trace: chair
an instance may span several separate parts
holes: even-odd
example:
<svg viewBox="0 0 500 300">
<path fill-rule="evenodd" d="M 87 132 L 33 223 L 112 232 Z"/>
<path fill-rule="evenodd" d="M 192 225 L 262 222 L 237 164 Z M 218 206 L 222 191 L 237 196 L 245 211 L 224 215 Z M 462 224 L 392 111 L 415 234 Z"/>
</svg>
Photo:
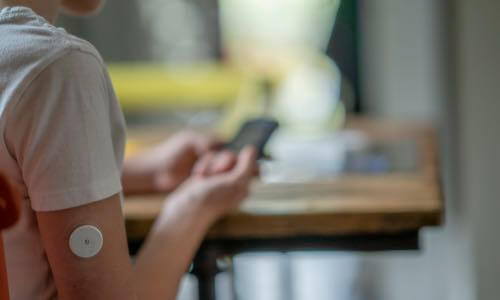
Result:
<svg viewBox="0 0 500 300">
<path fill-rule="evenodd" d="M 1 235 L 1 231 L 13 225 L 19 217 L 20 212 L 19 199 L 19 195 L 9 182 L 7 178 L 2 174 L 0 174 L 0 299 L 9 299 L 8 290 L 8 286 L 4 254 L 3 241 Z"/>
</svg>

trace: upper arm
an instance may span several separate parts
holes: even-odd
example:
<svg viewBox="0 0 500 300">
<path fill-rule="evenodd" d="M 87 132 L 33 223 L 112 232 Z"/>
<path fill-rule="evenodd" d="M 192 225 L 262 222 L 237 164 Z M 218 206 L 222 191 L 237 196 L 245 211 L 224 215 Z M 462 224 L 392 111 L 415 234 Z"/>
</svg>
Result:
<svg viewBox="0 0 500 300">
<path fill-rule="evenodd" d="M 128 253 L 122 213 L 120 202 L 120 196 L 116 194 L 104 200 L 73 208 L 63 210 L 47 212 L 37 212 L 37 218 L 42 239 L 55 281 L 60 299 L 135 299 L 135 291 L 131 264 Z M 72 253 L 69 246 L 69 238 L 73 230 L 82 225 L 93 225 L 101 231 L 103 238 L 103 246 L 96 256 L 88 258 L 81 258 Z"/>
<path fill-rule="evenodd" d="M 8 148 L 18 164 L 33 209 L 37 211 L 50 211 L 74 207 L 103 199 L 121 191 L 121 169 L 125 139 L 123 117 L 101 61 L 93 55 L 84 52 L 73 50 L 44 69 L 30 84 L 23 93 L 19 100 L 10 104 L 5 135 Z"/>
<path fill-rule="evenodd" d="M 128 255 L 119 195 L 121 188 L 120 176 L 124 142 L 124 123 L 102 62 L 96 56 L 86 52 L 72 50 L 47 67 L 30 83 L 19 99 L 10 106 L 5 134 L 7 144 L 19 167 L 31 206 L 36 213 L 41 237 L 61 299 L 128 299 L 134 295 L 131 266 Z M 70 251 L 68 240 L 72 231 L 79 225 L 92 225 L 101 229 L 105 243 L 97 256 L 86 259 L 79 258 Z"/>
</svg>

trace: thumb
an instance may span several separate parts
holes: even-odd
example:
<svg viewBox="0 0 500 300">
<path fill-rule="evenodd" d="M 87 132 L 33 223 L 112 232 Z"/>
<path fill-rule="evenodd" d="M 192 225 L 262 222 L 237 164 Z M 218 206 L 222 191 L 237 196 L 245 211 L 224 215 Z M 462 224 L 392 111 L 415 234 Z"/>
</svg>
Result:
<svg viewBox="0 0 500 300">
<path fill-rule="evenodd" d="M 252 177 L 256 170 L 257 151 L 254 146 L 247 146 L 242 149 L 238 155 L 237 163 L 235 167 L 232 171 L 232 175 L 238 179 L 248 177 Z"/>
</svg>

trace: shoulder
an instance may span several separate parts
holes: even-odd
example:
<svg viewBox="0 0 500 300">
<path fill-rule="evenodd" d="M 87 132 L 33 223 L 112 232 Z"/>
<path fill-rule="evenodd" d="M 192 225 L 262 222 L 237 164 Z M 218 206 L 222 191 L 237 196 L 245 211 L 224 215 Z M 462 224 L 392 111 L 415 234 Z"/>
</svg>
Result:
<svg viewBox="0 0 500 300">
<path fill-rule="evenodd" d="M 95 47 L 88 42 L 48 23 L 42 18 L 29 11 L 17 17 L 11 15 L 7 22 L 0 18 L 0 36 L 2 36 L 2 43 L 0 47 L 0 103 L 6 103 L 5 108 L 10 108 L 17 105 L 29 90 L 47 89 L 54 93 L 65 94 L 70 88 L 74 91 L 87 89 L 108 92 L 112 87 L 104 62 Z M 35 99 L 28 99 L 31 104 Z M 7 87 L 2 90 L 2 86 Z"/>
<path fill-rule="evenodd" d="M 102 59 L 97 50 L 89 42 L 71 35 L 62 28 L 58 28 L 48 23 L 42 18 L 34 14 L 25 13 L 18 16 L 11 16 L 7 21 L 0 19 L 0 36 L 2 36 L 2 44 L 0 47 L 0 70 L 11 70 L 7 73 L 1 74 L 3 78 L 9 78 L 11 83 L 16 81 L 20 86 L 29 83 L 45 69 L 53 63 L 66 56 L 70 56 L 73 58 L 80 58 L 90 57 L 97 62 L 98 65 L 104 66 Z"/>
<path fill-rule="evenodd" d="M 62 111 L 69 113 L 90 107 L 101 108 L 96 110 L 105 115 L 116 100 L 108 74 L 102 59 L 97 50 L 88 42 L 67 33 L 64 29 L 55 27 L 30 11 L 24 11 L 18 19 L 12 14 L 6 23 L 0 16 L 0 35 L 2 39 L 0 46 L 0 114 L 8 125 L 16 122 L 17 116 L 29 114 L 40 117 L 50 117 Z"/>
<path fill-rule="evenodd" d="M 45 111 L 47 115 L 65 108 L 76 110 L 83 105 L 98 107 L 103 105 L 103 113 L 110 110 L 117 111 L 116 98 L 113 91 L 111 82 L 102 59 L 96 49 L 88 42 L 69 34 L 65 30 L 51 25 L 30 10 L 25 9 L 21 11 L 6 12 L 0 9 L 0 132 L 8 127 L 15 129 L 18 124 L 8 126 L 20 120 L 26 119 L 27 114 L 42 115 Z"/>
</svg>

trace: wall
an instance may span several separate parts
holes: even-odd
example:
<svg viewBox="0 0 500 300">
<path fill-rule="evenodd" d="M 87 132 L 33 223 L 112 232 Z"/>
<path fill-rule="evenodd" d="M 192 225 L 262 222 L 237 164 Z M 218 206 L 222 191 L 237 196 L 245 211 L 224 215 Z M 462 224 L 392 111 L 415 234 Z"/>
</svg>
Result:
<svg viewBox="0 0 500 300">
<path fill-rule="evenodd" d="M 424 119 L 434 123 L 438 129 L 446 129 L 445 122 L 440 122 L 448 96 L 447 60 L 442 58 L 447 50 L 447 17 L 443 1 L 425 0 L 416 1 L 384 0 L 371 1 L 365 0 L 361 4 L 362 64 L 362 83 L 364 106 L 370 115 L 394 119 Z M 422 248 L 420 252 L 383 253 L 364 257 L 364 271 L 377 275 L 372 280 L 376 291 L 377 299 L 391 300 L 402 299 L 451 299 L 448 288 L 450 263 L 447 258 L 450 251 L 450 239 L 454 216 L 446 215 L 446 225 L 441 228 L 426 230 L 421 236 Z M 443 173 L 450 174 L 451 161 L 449 153 L 443 153 L 445 155 Z M 452 184 L 452 176 L 446 176 L 446 187 Z M 447 200 L 451 198 L 452 189 L 446 190 Z M 450 140 L 442 144 L 449 149 Z"/>
<path fill-rule="evenodd" d="M 456 83 L 459 129 L 458 135 L 459 159 L 461 170 L 459 191 L 461 198 L 463 217 L 471 228 L 470 237 L 473 260 L 472 270 L 475 279 L 474 299 L 498 299 L 500 292 L 499 278 L 500 272 L 500 238 L 498 233 L 500 208 L 500 160 L 498 156 L 500 152 L 500 115 L 500 2 L 483 0 L 477 1 L 459 0 L 457 4 L 457 50 Z"/>
<path fill-rule="evenodd" d="M 435 118 L 437 114 L 436 105 L 442 96 L 440 51 L 439 53 L 442 23 L 440 16 L 441 12 L 439 1 L 429 0 L 410 1 L 392 0 L 379 0 L 375 1 L 365 0 L 360 2 L 361 14 L 361 32 L 362 36 L 361 49 L 362 86 L 364 103 L 369 112 L 379 115 L 400 118 Z"/>
<path fill-rule="evenodd" d="M 500 137 L 499 133 L 500 91 L 500 2 L 483 0 L 477 1 L 460 0 L 456 1 L 411 1 L 381 0 L 365 2 L 363 23 L 364 45 L 363 59 L 365 68 L 364 94 L 370 114 L 395 118 L 429 118 L 435 122 L 441 133 L 441 148 L 446 200 L 446 225 L 440 230 L 423 234 L 424 250 L 419 257 L 412 257 L 411 254 L 373 257 L 366 260 L 365 265 L 376 269 L 381 275 L 377 278 L 379 293 L 383 299 L 440 299 L 461 300 L 478 299 L 482 300 L 497 299 L 500 294 L 498 279 L 500 272 L 500 239 L 497 234 L 499 222 L 500 202 L 500 185 L 498 181 L 500 173 Z"/>
</svg>

